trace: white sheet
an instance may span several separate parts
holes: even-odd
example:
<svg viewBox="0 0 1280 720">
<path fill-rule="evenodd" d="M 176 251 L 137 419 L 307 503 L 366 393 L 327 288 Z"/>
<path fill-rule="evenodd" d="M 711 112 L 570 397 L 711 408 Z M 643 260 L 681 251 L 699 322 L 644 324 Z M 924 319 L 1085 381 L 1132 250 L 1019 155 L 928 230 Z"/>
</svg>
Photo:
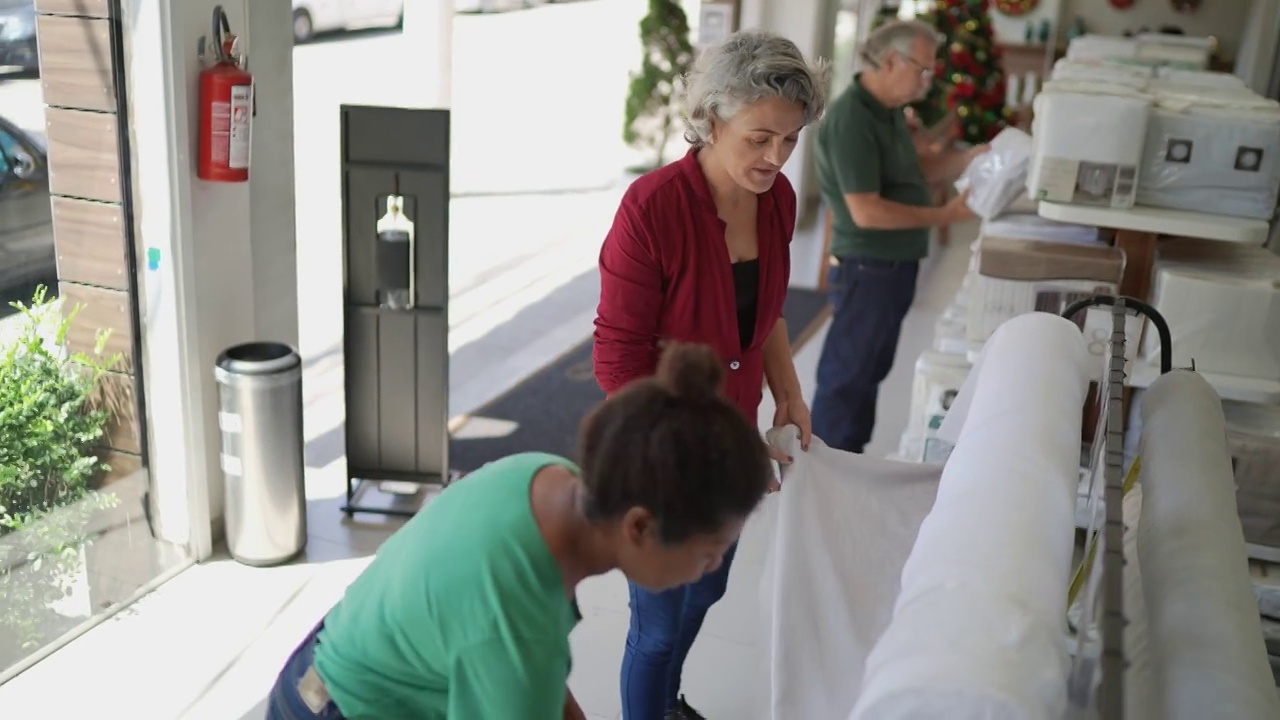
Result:
<svg viewBox="0 0 1280 720">
<path fill-rule="evenodd" d="M 994 333 L 942 426 L 959 427 L 956 446 L 944 469 L 934 507 L 923 524 L 903 572 L 893 619 L 868 658 L 860 696 L 851 717 L 855 720 L 947 718 L 951 720 L 1057 720 L 1067 709 L 1066 590 L 1072 566 L 1082 408 L 1093 367 L 1082 333 L 1073 323 L 1052 314 L 1034 313 L 1011 319 Z"/>
<path fill-rule="evenodd" d="M 1280 707 L 1263 640 L 1260 618 L 1247 567 L 1246 550 L 1235 501 L 1231 461 L 1226 449 L 1224 416 L 1219 396 L 1203 378 L 1194 372 L 1176 371 L 1159 377 L 1142 398 L 1141 481 L 1144 493 L 1137 543 L 1152 655 L 1155 659 L 1156 715 L 1167 720 L 1280 719 Z"/>
<path fill-rule="evenodd" d="M 808 452 L 800 452 L 794 431 L 771 432 L 771 441 L 796 459 L 786 471 L 776 510 L 776 527 L 768 552 L 761 592 L 769 640 L 771 697 L 768 717 L 772 720 L 824 720 L 845 718 L 854 705 L 866 657 L 890 620 L 902 570 L 922 521 L 934 503 L 941 467 L 906 463 L 832 450 L 815 437 Z"/>
</svg>

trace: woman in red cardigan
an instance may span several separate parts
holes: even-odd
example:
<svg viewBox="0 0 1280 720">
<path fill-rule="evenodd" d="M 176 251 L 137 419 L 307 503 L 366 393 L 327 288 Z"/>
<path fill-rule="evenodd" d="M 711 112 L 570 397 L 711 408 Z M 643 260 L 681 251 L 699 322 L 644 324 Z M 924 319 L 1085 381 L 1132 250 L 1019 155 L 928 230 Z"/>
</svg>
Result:
<svg viewBox="0 0 1280 720">
<path fill-rule="evenodd" d="M 702 53 L 687 80 L 685 137 L 693 147 L 683 159 L 637 179 L 625 194 L 600 254 L 601 296 L 595 325 L 593 359 L 596 379 L 607 394 L 655 371 L 661 343 L 670 340 L 708 344 L 718 352 L 727 371 L 726 394 L 747 417 L 755 421 L 766 380 L 777 403 L 774 425 L 796 424 L 801 430 L 803 448 L 809 443 L 810 416 L 796 374 L 782 308 L 789 281 L 791 241 L 796 219 L 796 195 L 781 169 L 796 146 L 800 131 L 823 114 L 828 68 L 808 63 L 793 42 L 769 33 L 743 32 Z M 682 666 L 709 608 L 723 596 L 733 553 L 731 547 L 719 568 L 692 584 L 657 594 L 630 584 L 631 623 L 621 674 L 623 720 L 678 720 L 701 718 L 679 694 Z"/>
</svg>

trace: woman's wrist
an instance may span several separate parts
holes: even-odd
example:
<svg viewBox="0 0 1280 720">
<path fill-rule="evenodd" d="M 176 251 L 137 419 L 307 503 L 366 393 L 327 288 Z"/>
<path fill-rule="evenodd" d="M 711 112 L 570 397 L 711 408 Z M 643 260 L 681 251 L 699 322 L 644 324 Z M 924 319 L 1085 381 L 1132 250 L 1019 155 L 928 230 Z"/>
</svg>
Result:
<svg viewBox="0 0 1280 720">
<path fill-rule="evenodd" d="M 797 382 L 794 386 L 790 384 L 782 386 L 776 388 L 770 384 L 770 389 L 776 405 L 782 405 L 790 401 L 794 398 L 799 397 L 801 393 Z"/>
</svg>

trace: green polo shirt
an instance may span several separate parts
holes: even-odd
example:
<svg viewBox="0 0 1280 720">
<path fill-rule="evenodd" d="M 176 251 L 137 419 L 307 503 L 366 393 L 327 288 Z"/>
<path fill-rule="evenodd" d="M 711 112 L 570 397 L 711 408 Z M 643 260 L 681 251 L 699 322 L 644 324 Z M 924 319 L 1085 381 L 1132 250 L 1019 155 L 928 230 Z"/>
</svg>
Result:
<svg viewBox="0 0 1280 720">
<path fill-rule="evenodd" d="M 833 215 L 831 252 L 838 257 L 863 257 L 894 261 L 910 261 L 924 258 L 928 251 L 930 228 L 891 230 L 859 228 L 853 219 L 844 195 L 875 192 L 887 200 L 912 206 L 932 206 L 932 201 L 912 138 L 901 109 L 886 107 L 862 87 L 860 74 L 829 107 L 818 132 L 816 164 L 822 196 Z"/>
<path fill-rule="evenodd" d="M 525 453 L 492 462 L 450 486 L 382 545 L 372 563 L 348 588 L 342 600 L 327 614 L 314 655 L 315 668 L 343 716 L 352 720 L 552 720 L 562 719 L 570 662 L 569 633 L 577 621 L 576 605 L 566 595 L 560 568 L 539 530 L 530 505 L 531 482 L 540 469 L 556 464 L 578 472 L 570 461 L 547 454 Z"/>
</svg>

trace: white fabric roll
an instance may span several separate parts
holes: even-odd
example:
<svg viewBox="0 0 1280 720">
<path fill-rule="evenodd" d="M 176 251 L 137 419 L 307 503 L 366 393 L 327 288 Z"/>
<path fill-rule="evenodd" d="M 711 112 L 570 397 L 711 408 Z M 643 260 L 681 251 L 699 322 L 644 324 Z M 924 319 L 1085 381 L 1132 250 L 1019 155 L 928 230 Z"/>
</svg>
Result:
<svg viewBox="0 0 1280 720">
<path fill-rule="evenodd" d="M 785 471 L 782 490 L 777 497 L 774 532 L 768 551 L 761 589 L 769 652 L 770 720 L 821 720 L 846 717 L 854 704 L 867 655 L 890 621 L 903 567 L 922 521 L 934 505 L 941 467 L 893 461 L 831 449 L 815 436 L 807 453 L 799 449 L 794 427 L 770 434 L 771 442 L 795 459 Z"/>
<path fill-rule="evenodd" d="M 1231 461 L 1226 449 L 1224 417 L 1220 397 L 1203 378 L 1194 372 L 1176 371 L 1159 377 L 1142 398 L 1141 481 L 1145 495 L 1138 530 L 1138 549 L 1151 650 L 1156 662 L 1157 717 L 1169 720 L 1268 719 L 1280 718 L 1280 704 L 1269 667 L 1257 605 L 1248 573 L 1246 549 L 1235 500 Z"/>
<path fill-rule="evenodd" d="M 959 428 L 956 446 L 945 466 L 934 508 L 924 522 L 905 568 L 892 622 L 870 655 L 853 720 L 908 719 L 1058 720 L 1066 710 L 1066 680 L 1069 667 L 1065 634 L 1066 591 L 1071 570 L 1082 411 L 1093 364 L 1078 326 L 1053 314 L 1033 313 L 1005 322 L 992 337 L 943 424 Z"/>
<path fill-rule="evenodd" d="M 1156 711 L 1158 707 L 1155 674 L 1155 661 L 1150 644 L 1137 543 L 1137 527 L 1140 523 L 1143 493 L 1140 483 L 1125 496 L 1123 516 L 1126 528 L 1124 536 L 1124 558 L 1125 562 L 1123 578 L 1125 613 L 1128 622 L 1125 627 L 1124 640 L 1125 657 L 1127 664 L 1124 689 L 1125 711 L 1123 720 L 1163 720 Z"/>
</svg>

